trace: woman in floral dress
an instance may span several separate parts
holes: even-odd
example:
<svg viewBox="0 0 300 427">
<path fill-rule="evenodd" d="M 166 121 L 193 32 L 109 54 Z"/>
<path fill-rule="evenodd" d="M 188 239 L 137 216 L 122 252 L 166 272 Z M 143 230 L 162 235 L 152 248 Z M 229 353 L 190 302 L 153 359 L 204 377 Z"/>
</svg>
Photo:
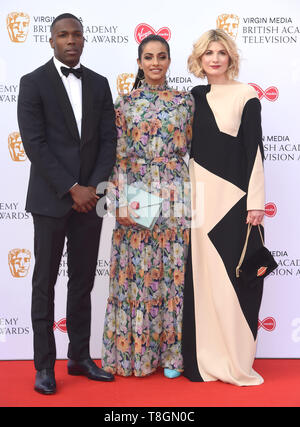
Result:
<svg viewBox="0 0 300 427">
<path fill-rule="evenodd" d="M 173 90 L 167 85 L 166 75 L 170 62 L 169 44 L 159 36 L 153 35 L 143 40 L 139 47 L 139 75 L 143 70 L 142 81 L 137 77 L 135 88 L 130 94 L 119 98 L 116 102 L 116 122 L 118 133 L 117 161 L 110 179 L 114 191 L 117 210 L 112 242 L 109 296 L 106 311 L 102 351 L 102 367 L 107 371 L 124 376 L 144 376 L 152 373 L 160 366 L 165 368 L 165 375 L 169 377 L 177 377 L 183 369 L 181 347 L 183 296 L 185 263 L 189 241 L 190 211 L 188 169 L 183 158 L 188 152 L 191 139 L 193 100 L 190 94 Z M 127 185 L 131 184 L 160 196 L 164 199 L 161 213 L 152 230 L 140 228 L 124 208 L 118 210 L 118 202 L 121 195 L 120 184 L 125 178 Z"/>
</svg>

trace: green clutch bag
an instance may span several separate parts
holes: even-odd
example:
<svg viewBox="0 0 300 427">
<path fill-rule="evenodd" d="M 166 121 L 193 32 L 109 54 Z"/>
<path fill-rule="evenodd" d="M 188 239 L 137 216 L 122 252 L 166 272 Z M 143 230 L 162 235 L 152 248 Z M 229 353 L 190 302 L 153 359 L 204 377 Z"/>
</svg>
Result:
<svg viewBox="0 0 300 427">
<path fill-rule="evenodd" d="M 162 203 L 163 199 L 146 191 L 136 187 L 133 185 L 126 185 L 124 189 L 128 206 L 133 202 L 137 202 L 139 207 L 138 209 L 135 209 L 136 214 L 140 216 L 137 218 L 131 216 L 134 221 L 140 226 L 147 229 L 152 229 L 160 214 L 162 209 Z"/>
</svg>

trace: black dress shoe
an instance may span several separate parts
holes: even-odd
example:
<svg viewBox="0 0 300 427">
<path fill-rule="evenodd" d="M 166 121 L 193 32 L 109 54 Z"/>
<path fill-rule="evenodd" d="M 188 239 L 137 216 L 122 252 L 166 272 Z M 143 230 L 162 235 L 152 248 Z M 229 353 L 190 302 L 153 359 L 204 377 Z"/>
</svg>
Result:
<svg viewBox="0 0 300 427">
<path fill-rule="evenodd" d="M 56 391 L 56 383 L 55 379 L 54 370 L 52 369 L 45 369 L 37 371 L 36 376 L 35 385 L 34 389 L 38 392 L 42 394 L 49 395 L 54 394 Z"/>
<path fill-rule="evenodd" d="M 76 361 L 69 359 L 68 364 L 68 371 L 69 375 L 81 376 L 85 376 L 90 379 L 98 381 L 113 381 L 114 379 L 113 375 L 100 368 L 96 365 L 92 359 L 89 358 L 81 361 Z"/>
</svg>

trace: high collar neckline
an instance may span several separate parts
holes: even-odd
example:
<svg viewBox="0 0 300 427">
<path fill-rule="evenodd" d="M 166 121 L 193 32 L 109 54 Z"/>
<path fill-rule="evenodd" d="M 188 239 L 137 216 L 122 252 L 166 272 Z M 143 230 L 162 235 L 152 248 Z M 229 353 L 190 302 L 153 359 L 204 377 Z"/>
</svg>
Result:
<svg viewBox="0 0 300 427">
<path fill-rule="evenodd" d="M 163 84 L 156 85 L 152 85 L 148 84 L 145 80 L 142 83 L 141 88 L 146 89 L 153 91 L 166 90 L 170 90 L 170 88 L 167 82 L 167 80 L 165 80 Z"/>
</svg>

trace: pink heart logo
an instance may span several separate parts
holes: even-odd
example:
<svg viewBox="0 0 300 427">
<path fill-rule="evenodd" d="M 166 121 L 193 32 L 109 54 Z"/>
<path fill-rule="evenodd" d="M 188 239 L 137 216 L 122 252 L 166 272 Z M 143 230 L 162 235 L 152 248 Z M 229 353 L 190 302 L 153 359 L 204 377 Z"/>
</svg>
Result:
<svg viewBox="0 0 300 427">
<path fill-rule="evenodd" d="M 141 43 L 143 39 L 152 34 L 154 34 L 158 35 L 162 37 L 167 41 L 169 41 L 171 37 L 171 30 L 167 27 L 163 27 L 156 31 L 148 24 L 144 23 L 141 23 L 135 28 L 134 35 L 136 42 L 140 44 Z"/>
</svg>

